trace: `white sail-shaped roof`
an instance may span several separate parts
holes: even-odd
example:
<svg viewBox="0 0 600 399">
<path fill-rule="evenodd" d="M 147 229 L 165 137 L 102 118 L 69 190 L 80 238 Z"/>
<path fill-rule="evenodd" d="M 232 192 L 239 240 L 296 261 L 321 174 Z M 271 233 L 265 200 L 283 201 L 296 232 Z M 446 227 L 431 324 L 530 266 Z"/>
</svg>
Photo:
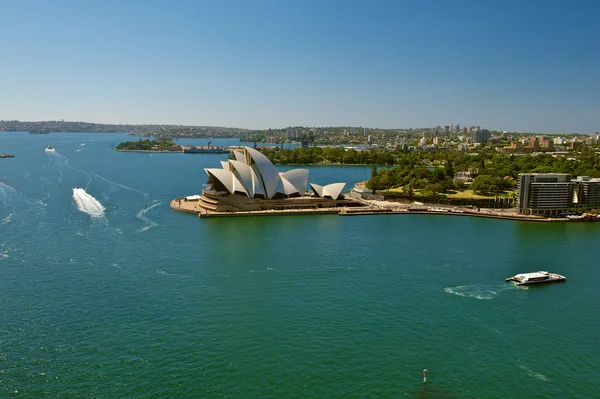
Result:
<svg viewBox="0 0 600 399">
<path fill-rule="evenodd" d="M 259 195 L 265 197 L 265 192 L 264 188 L 260 179 L 255 172 L 254 169 L 250 168 L 252 179 L 254 195 L 255 196 Z"/>
<path fill-rule="evenodd" d="M 283 188 L 283 192 L 281 192 L 287 196 L 290 196 L 296 194 L 300 194 L 296 188 L 293 184 L 283 177 L 281 177 L 281 185 Z"/>
<path fill-rule="evenodd" d="M 330 184 L 323 187 L 323 197 L 329 197 L 334 200 L 336 200 L 340 195 L 345 185 L 345 183 L 332 183 L 334 184 Z"/>
<path fill-rule="evenodd" d="M 251 198 L 258 196 L 270 199 L 279 194 L 287 197 L 292 196 L 304 195 L 308 182 L 308 169 L 295 169 L 280 173 L 267 157 L 256 150 L 245 146 L 243 151 L 233 150 L 235 160 L 221 161 L 222 169 L 212 168 L 205 169 L 210 181 L 218 191 L 227 191 L 231 194 L 238 193 L 244 194 Z M 310 186 L 316 196 L 338 199 L 346 183 L 336 183 L 324 186 L 311 183 Z"/>
<path fill-rule="evenodd" d="M 233 150 L 233 155 L 234 153 L 235 159 L 239 162 L 245 163 L 245 156 L 242 152 L 235 150 Z"/>
<path fill-rule="evenodd" d="M 280 176 L 288 181 L 296 188 L 297 192 L 303 195 L 306 191 L 308 180 L 309 171 L 306 169 L 294 169 L 280 174 Z"/>
<path fill-rule="evenodd" d="M 231 172 L 233 181 L 234 192 L 239 192 L 245 194 L 245 195 L 250 197 L 250 196 L 246 188 L 242 182 L 237 178 L 233 172 Z"/>
<path fill-rule="evenodd" d="M 244 163 L 237 161 L 233 160 L 229 160 L 228 162 L 234 170 L 237 175 L 239 179 L 244 185 L 249 196 L 252 198 L 254 197 L 254 188 L 253 173 L 252 168 Z"/>
<path fill-rule="evenodd" d="M 246 153 L 251 159 L 246 158 L 246 163 L 251 165 L 254 160 L 254 165 L 258 171 L 257 175 L 261 178 L 267 199 L 273 198 L 276 193 L 281 180 L 278 171 L 268 158 L 256 150 L 246 147 Z"/>
<path fill-rule="evenodd" d="M 320 185 L 312 183 L 310 183 L 310 186 L 313 191 L 314 195 L 318 197 L 323 197 L 323 187 Z"/>
<path fill-rule="evenodd" d="M 215 183 L 214 179 L 227 189 L 229 193 L 233 194 L 236 192 L 240 192 L 248 195 L 248 193 L 243 185 L 231 171 L 223 169 L 213 168 L 205 168 L 205 172 L 209 175 L 209 179 L 210 179 Z"/>
</svg>

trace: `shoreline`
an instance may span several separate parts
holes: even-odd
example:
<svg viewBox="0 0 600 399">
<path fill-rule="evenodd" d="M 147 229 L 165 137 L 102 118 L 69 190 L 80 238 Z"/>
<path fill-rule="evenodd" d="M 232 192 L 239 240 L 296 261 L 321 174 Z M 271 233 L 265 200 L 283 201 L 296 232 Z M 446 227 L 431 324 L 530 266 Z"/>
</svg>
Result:
<svg viewBox="0 0 600 399">
<path fill-rule="evenodd" d="M 120 149 L 116 149 L 115 147 L 114 151 L 123 152 L 132 152 L 151 153 L 174 153 L 178 154 L 179 153 L 184 153 L 181 151 L 157 150 L 134 150 Z"/>
<path fill-rule="evenodd" d="M 220 212 L 208 211 L 198 206 L 198 200 L 187 201 L 182 198 L 170 200 L 170 207 L 176 211 L 195 215 L 200 218 L 223 218 L 257 216 L 279 216 L 336 214 L 340 216 L 363 216 L 386 215 L 439 215 L 460 216 L 530 222 L 544 222 L 567 223 L 596 222 L 600 220 L 557 218 L 550 218 L 535 216 L 520 215 L 515 213 L 503 213 L 497 210 L 485 209 L 478 211 L 468 208 L 453 207 L 453 209 L 423 205 L 385 206 L 376 205 L 362 199 L 366 206 L 358 207 L 340 207 L 313 209 L 264 210 L 256 211 Z"/>
</svg>

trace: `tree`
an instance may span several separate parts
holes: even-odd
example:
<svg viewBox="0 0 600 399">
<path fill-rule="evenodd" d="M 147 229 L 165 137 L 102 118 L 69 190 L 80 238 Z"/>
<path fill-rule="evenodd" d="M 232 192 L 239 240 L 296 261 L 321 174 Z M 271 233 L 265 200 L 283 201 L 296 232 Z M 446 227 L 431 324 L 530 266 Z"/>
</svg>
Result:
<svg viewBox="0 0 600 399">
<path fill-rule="evenodd" d="M 454 172 L 453 163 L 451 160 L 447 160 L 445 164 L 445 166 L 444 171 L 447 178 L 452 179 L 454 178 Z"/>
<path fill-rule="evenodd" d="M 443 191 L 443 187 L 440 183 L 437 183 L 433 184 L 428 184 L 423 188 L 421 192 L 424 196 L 429 197 L 433 197 L 435 198 L 437 194 Z"/>
<path fill-rule="evenodd" d="M 377 167 L 374 163 L 371 167 L 371 179 L 375 177 L 376 175 L 377 177 Z"/>
<path fill-rule="evenodd" d="M 479 175 L 474 179 L 471 187 L 475 194 L 488 195 L 498 193 L 503 191 L 503 182 L 500 178 L 489 175 Z"/>
</svg>

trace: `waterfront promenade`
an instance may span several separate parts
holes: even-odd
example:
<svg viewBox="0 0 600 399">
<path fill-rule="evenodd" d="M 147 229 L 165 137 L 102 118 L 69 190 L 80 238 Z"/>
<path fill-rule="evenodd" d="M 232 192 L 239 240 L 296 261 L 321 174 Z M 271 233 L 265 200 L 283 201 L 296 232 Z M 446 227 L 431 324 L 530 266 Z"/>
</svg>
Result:
<svg viewBox="0 0 600 399">
<path fill-rule="evenodd" d="M 476 217 L 484 218 L 538 222 L 562 222 L 591 221 L 586 219 L 551 218 L 536 216 L 521 215 L 516 213 L 516 209 L 492 209 L 467 207 L 445 206 L 434 204 L 412 203 L 404 203 L 370 200 L 359 200 L 364 206 L 354 207 L 339 207 L 315 209 L 313 208 L 297 209 L 226 212 L 217 212 L 205 210 L 199 206 L 197 200 L 185 200 L 185 198 L 179 198 L 171 201 L 170 205 L 172 209 L 180 212 L 197 215 L 202 218 L 241 217 L 252 216 L 278 216 L 303 215 L 336 214 L 343 216 L 392 215 L 412 215 L 419 214 Z"/>
</svg>

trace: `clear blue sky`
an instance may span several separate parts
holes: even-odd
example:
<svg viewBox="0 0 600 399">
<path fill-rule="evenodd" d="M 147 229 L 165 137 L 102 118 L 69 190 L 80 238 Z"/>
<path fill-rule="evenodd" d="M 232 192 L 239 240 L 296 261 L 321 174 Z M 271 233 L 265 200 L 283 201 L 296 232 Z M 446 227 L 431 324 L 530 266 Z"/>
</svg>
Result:
<svg viewBox="0 0 600 399">
<path fill-rule="evenodd" d="M 330 1 L 194 0 L 186 1 L 40 0 L 0 0 L 0 119 L 39 120 L 58 119 L 113 123 L 165 123 L 264 128 L 294 125 L 317 126 L 420 127 L 459 123 L 501 130 L 559 133 L 600 131 L 600 1 L 469 1 L 455 0 Z"/>
</svg>

